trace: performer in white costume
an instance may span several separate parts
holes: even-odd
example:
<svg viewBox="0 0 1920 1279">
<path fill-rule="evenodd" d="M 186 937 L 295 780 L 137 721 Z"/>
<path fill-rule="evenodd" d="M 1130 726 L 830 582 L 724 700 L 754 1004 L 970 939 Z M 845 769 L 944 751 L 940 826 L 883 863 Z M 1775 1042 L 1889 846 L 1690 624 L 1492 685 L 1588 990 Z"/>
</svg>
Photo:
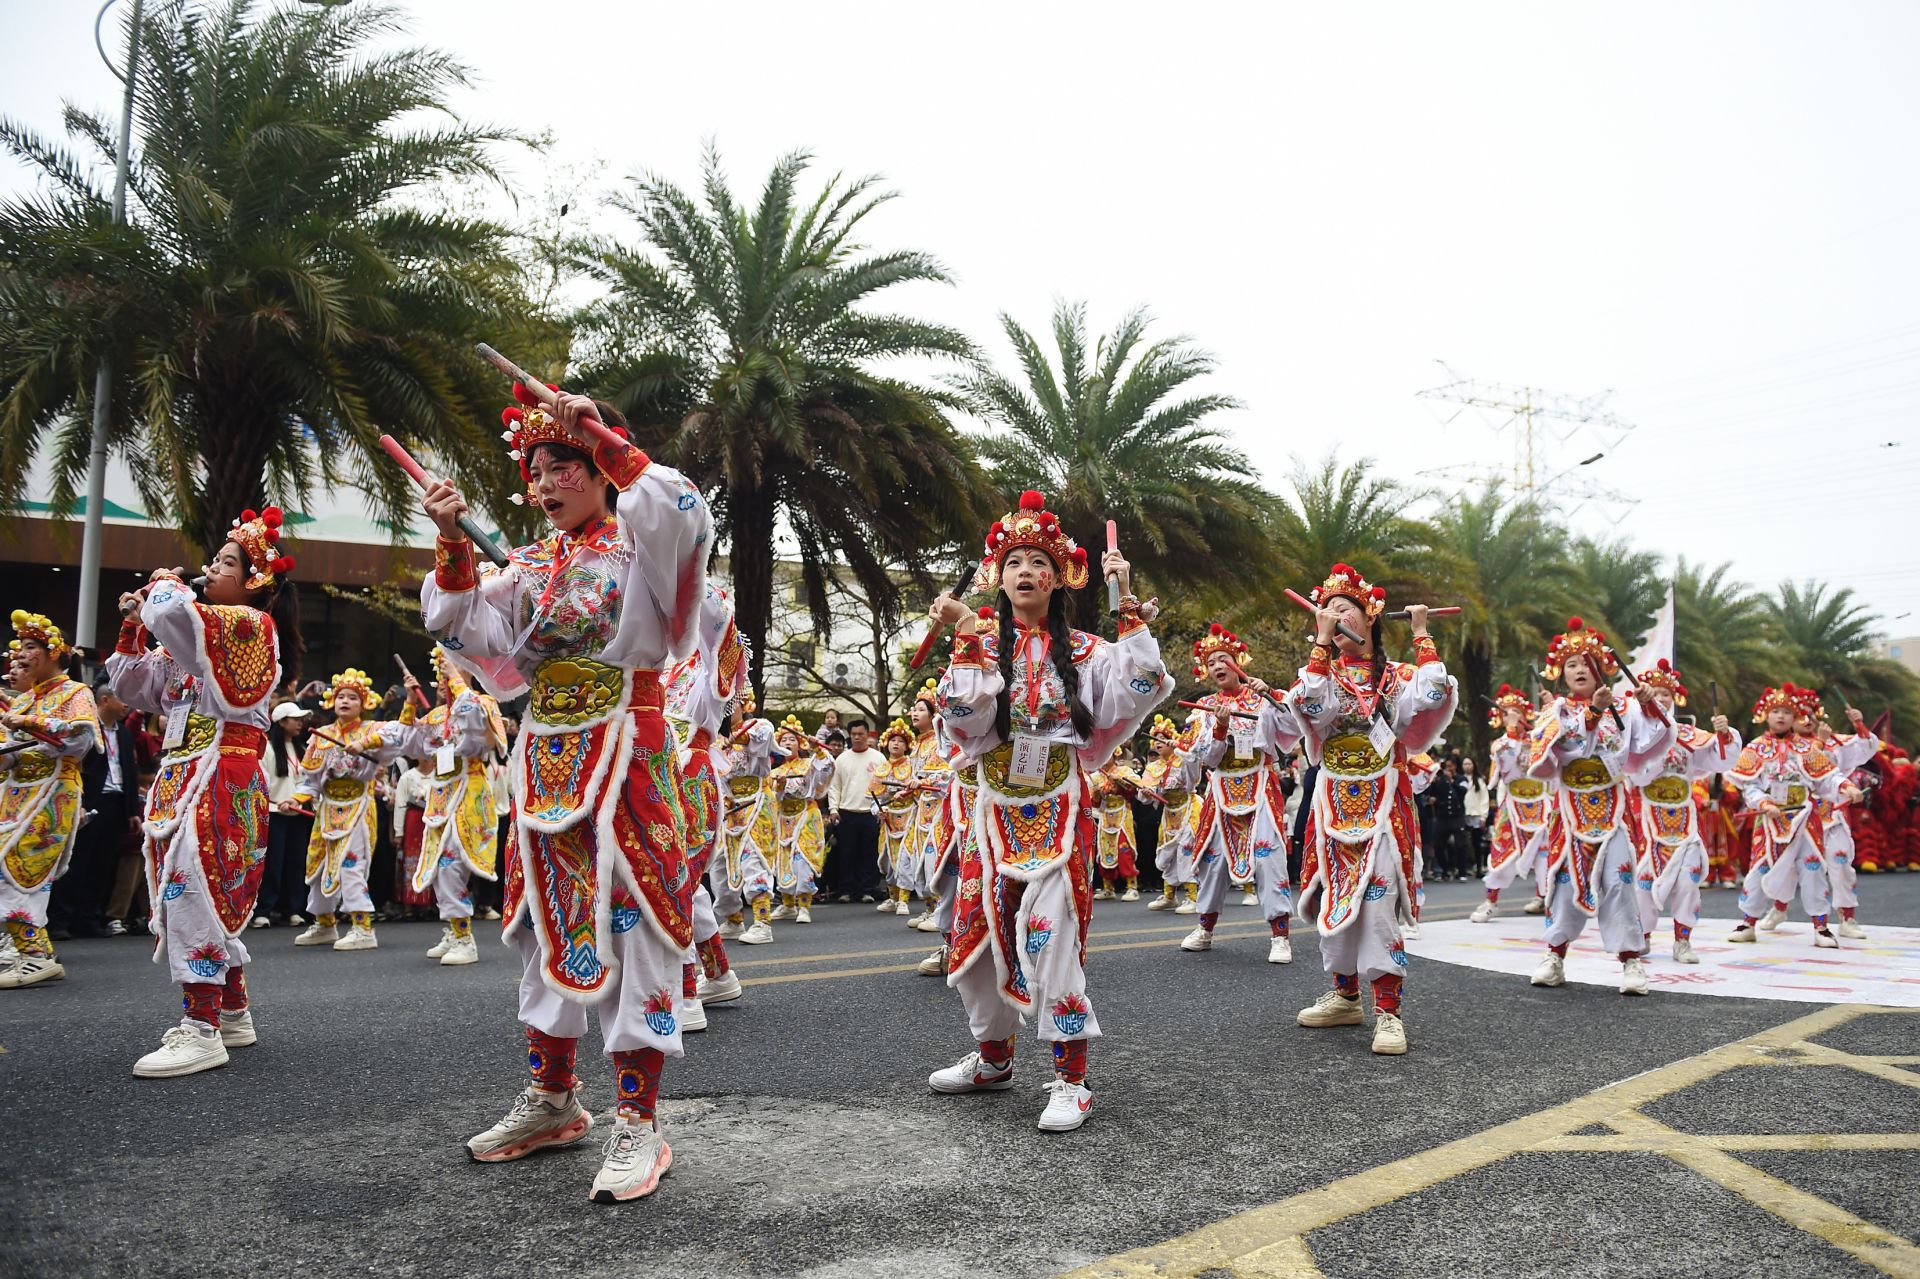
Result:
<svg viewBox="0 0 1920 1279">
<path fill-rule="evenodd" d="M 1500 787 L 1500 804 L 1490 831 L 1489 868 L 1484 878 L 1485 899 L 1470 917 L 1472 923 L 1485 923 L 1499 914 L 1499 896 L 1519 875 L 1535 876 L 1550 806 L 1550 782 L 1527 775 L 1529 759 L 1528 735 L 1533 707 L 1527 695 L 1508 684 L 1502 684 L 1489 716 L 1490 724 L 1503 730 L 1492 746 L 1490 773 Z M 1536 898 L 1545 887 L 1536 883 Z"/>
</svg>

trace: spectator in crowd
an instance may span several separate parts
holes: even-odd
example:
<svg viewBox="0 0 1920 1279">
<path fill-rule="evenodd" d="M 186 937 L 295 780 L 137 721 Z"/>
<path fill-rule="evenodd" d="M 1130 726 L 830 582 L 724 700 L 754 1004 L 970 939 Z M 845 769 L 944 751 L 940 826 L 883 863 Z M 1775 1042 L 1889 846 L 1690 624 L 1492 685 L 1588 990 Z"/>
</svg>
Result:
<svg viewBox="0 0 1920 1279">
<path fill-rule="evenodd" d="M 1468 756 L 1461 759 L 1458 767 L 1463 786 L 1464 835 L 1466 871 L 1468 875 L 1476 878 L 1486 873 L 1487 839 L 1487 820 L 1491 805 L 1490 793 L 1472 758 Z"/>
<path fill-rule="evenodd" d="M 269 799 L 268 842 L 260 892 L 251 926 L 256 929 L 279 925 L 305 926 L 305 918 L 299 914 L 306 899 L 306 860 L 313 818 L 293 797 L 313 711 L 289 699 L 272 708 L 267 748 L 262 759 L 267 778 Z"/>
<path fill-rule="evenodd" d="M 1303 860 L 1306 826 L 1312 814 L 1311 804 L 1305 800 L 1313 794 L 1317 779 L 1318 765 L 1308 764 L 1300 774 L 1297 794 L 1302 798 L 1294 804 L 1289 853 L 1289 882 L 1298 885 Z M 1300 759 L 1296 755 L 1296 768 Z"/>
<path fill-rule="evenodd" d="M 417 890 L 413 887 L 424 840 L 426 804 L 433 775 L 433 759 L 423 756 L 402 772 L 394 787 L 392 803 L 394 833 L 397 845 L 393 913 L 408 921 L 438 919 L 436 900 L 431 880 L 424 889 Z"/>
<path fill-rule="evenodd" d="M 853 718 L 847 726 L 849 747 L 835 759 L 828 800 L 835 841 L 827 869 L 830 888 L 838 901 L 876 902 L 880 888 L 878 861 L 878 820 L 870 790 L 875 772 L 883 762 L 882 754 L 871 746 L 870 725 L 862 718 Z"/>
<path fill-rule="evenodd" d="M 844 731 L 841 725 L 841 712 L 836 708 L 830 708 L 823 713 L 821 724 L 814 734 L 815 739 L 823 744 L 828 743 L 832 734 L 841 734 L 844 738 Z"/>
<path fill-rule="evenodd" d="M 107 932 L 112 935 L 131 935 L 146 937 L 145 919 L 149 913 L 144 866 L 144 832 L 140 820 L 144 814 L 144 796 L 155 778 L 161 751 L 161 738 L 154 730 L 152 717 L 130 709 L 123 721 L 135 738 L 135 757 L 138 773 L 136 792 L 139 797 L 133 806 L 135 820 L 121 844 L 109 899 L 106 906 Z"/>
<path fill-rule="evenodd" d="M 1429 844 L 1428 878 L 1441 882 L 1466 879 L 1464 824 L 1464 786 L 1454 758 L 1450 756 L 1441 761 L 1440 775 L 1430 789 L 1435 844 Z"/>
<path fill-rule="evenodd" d="M 54 883 L 49 903 L 49 931 L 54 940 L 108 936 L 107 913 L 122 850 L 128 834 L 138 826 L 143 812 L 139 785 L 141 737 L 127 721 L 129 708 L 101 679 L 94 689 L 103 746 L 90 752 L 82 761 L 82 807 L 90 816 L 77 831 L 67 872 Z"/>
<path fill-rule="evenodd" d="M 847 747 L 847 740 L 846 735 L 836 728 L 825 733 L 820 739 L 826 747 L 830 755 L 837 760 Z"/>
</svg>

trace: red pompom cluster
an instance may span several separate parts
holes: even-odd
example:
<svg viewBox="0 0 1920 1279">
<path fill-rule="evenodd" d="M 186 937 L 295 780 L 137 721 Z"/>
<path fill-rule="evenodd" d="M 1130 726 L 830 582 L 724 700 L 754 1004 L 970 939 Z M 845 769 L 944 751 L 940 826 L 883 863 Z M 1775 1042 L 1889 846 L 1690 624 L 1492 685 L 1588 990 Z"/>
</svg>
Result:
<svg viewBox="0 0 1920 1279">
<path fill-rule="evenodd" d="M 1216 652 L 1226 652 L 1237 665 L 1242 665 L 1250 656 L 1250 649 L 1238 636 L 1218 622 L 1210 624 L 1207 634 L 1193 644 L 1193 673 L 1196 678 L 1204 677 L 1207 660 Z"/>
<path fill-rule="evenodd" d="M 289 572 L 296 566 L 292 555 L 280 554 L 278 545 L 284 521 L 284 512 L 276 506 L 269 506 L 260 511 L 247 508 L 233 521 L 234 537 L 247 556 L 256 576 L 261 578 Z"/>
</svg>

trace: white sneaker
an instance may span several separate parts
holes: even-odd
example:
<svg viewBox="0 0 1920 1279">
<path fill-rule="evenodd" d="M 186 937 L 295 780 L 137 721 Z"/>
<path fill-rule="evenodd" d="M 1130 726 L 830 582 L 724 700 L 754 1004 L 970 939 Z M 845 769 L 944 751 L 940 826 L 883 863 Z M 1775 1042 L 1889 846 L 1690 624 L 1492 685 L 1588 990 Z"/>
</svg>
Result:
<svg viewBox="0 0 1920 1279">
<path fill-rule="evenodd" d="M 680 1030 L 684 1033 L 696 1033 L 705 1031 L 708 1026 L 708 1019 L 703 1005 L 698 998 L 681 1000 L 677 1010 Z"/>
<path fill-rule="evenodd" d="M 1152 900 L 1147 907 L 1150 911 L 1161 911 L 1174 908 L 1175 903 L 1172 897 L 1162 895 Z"/>
<path fill-rule="evenodd" d="M 44 982 L 62 980 L 66 974 L 64 967 L 57 959 L 50 957 L 19 954 L 11 966 L 0 972 L 0 988 L 23 988 Z"/>
<path fill-rule="evenodd" d="M 1240 903 L 1242 906 L 1257 907 L 1259 903 L 1257 894 L 1252 892 L 1243 893 Z"/>
<path fill-rule="evenodd" d="M 894 898 L 888 897 L 881 900 L 876 907 L 877 913 L 893 913 L 895 906 Z"/>
<path fill-rule="evenodd" d="M 1755 928 L 1751 925 L 1743 923 L 1734 930 L 1728 939 L 1731 943 L 1755 943 L 1757 939 Z"/>
<path fill-rule="evenodd" d="M 251 919 L 249 927 L 253 929 L 263 929 L 271 927 L 271 921 L 266 915 L 256 915 Z"/>
<path fill-rule="evenodd" d="M 1499 914 L 1499 903 L 1489 900 L 1485 900 L 1475 909 L 1469 917 L 1469 922 L 1476 923 L 1485 923 L 1490 921 Z"/>
<path fill-rule="evenodd" d="M 947 969 L 948 949 L 944 946 L 932 952 L 919 963 L 916 970 L 919 975 L 939 977 L 944 975 Z"/>
<path fill-rule="evenodd" d="M 1673 943 L 1672 956 L 1676 963 L 1696 964 L 1700 962 L 1689 938 L 1676 938 Z"/>
<path fill-rule="evenodd" d="M 1545 914 L 1545 903 L 1543 898 L 1535 895 L 1523 908 L 1523 913 L 1532 916 L 1539 916 Z"/>
<path fill-rule="evenodd" d="M 331 945 L 339 939 L 337 925 L 323 925 L 316 921 L 296 937 L 294 944 L 300 946 Z"/>
<path fill-rule="evenodd" d="M 426 957 L 434 959 L 441 959 L 453 945 L 454 939 L 450 927 L 444 927 L 438 942 L 426 951 Z"/>
<path fill-rule="evenodd" d="M 1775 932 L 1786 917 L 1785 913 L 1776 906 L 1771 906 L 1757 924 L 1759 931 Z"/>
<path fill-rule="evenodd" d="M 249 1008 L 232 1012 L 222 1010 L 218 1015 L 218 1032 L 220 1040 L 228 1048 L 254 1045 L 257 1041 L 257 1034 Z"/>
<path fill-rule="evenodd" d="M 798 924 L 809 924 L 813 922 L 809 906 L 802 905 L 798 907 L 794 917 L 794 922 Z"/>
<path fill-rule="evenodd" d="M 912 916 L 908 921 L 906 927 L 918 930 L 921 924 L 929 918 L 932 912 L 923 909 L 921 912 Z"/>
<path fill-rule="evenodd" d="M 576 1090 L 549 1092 L 529 1085 L 516 1099 L 505 1116 L 489 1129 L 471 1138 L 466 1144 L 472 1159 L 481 1162 L 505 1162 L 519 1159 L 543 1147 L 572 1145 L 585 1138 L 591 1129 L 592 1117 L 579 1103 Z"/>
<path fill-rule="evenodd" d="M 1347 997 L 1332 989 L 1322 993 L 1313 1004 L 1302 1010 L 1296 1016 L 1297 1024 L 1304 1027 L 1315 1028 L 1363 1024 L 1364 1014 L 1358 997 Z"/>
<path fill-rule="evenodd" d="M 1643 960 L 1637 957 L 1623 961 L 1622 980 L 1619 990 L 1624 995 L 1647 995 L 1649 991 L 1648 974 Z"/>
<path fill-rule="evenodd" d="M 912 914 L 912 908 L 910 902 L 906 900 L 900 900 L 895 905 L 895 913 L 902 916 L 906 916 Z"/>
<path fill-rule="evenodd" d="M 163 1033 L 160 1048 L 138 1059 L 132 1068 L 134 1076 L 144 1078 L 172 1078 L 196 1073 L 228 1064 L 229 1055 L 220 1033 L 212 1028 L 202 1029 L 187 1019 Z"/>
<path fill-rule="evenodd" d="M 727 941 L 737 940 L 745 931 L 746 925 L 744 921 L 734 921 L 729 919 L 721 921 L 717 934 L 722 940 Z"/>
<path fill-rule="evenodd" d="M 1174 913 L 1184 915 L 1190 915 L 1198 913 L 1197 901 L 1189 899 L 1182 902 L 1174 908 Z"/>
<path fill-rule="evenodd" d="M 1814 935 L 1814 944 L 1816 948 L 1825 948 L 1838 949 L 1838 940 L 1831 931 L 1818 930 Z"/>
<path fill-rule="evenodd" d="M 1095 890 L 1092 895 L 1092 900 L 1097 901 L 1109 901 L 1115 899 L 1115 895 L 1110 887 L 1106 887 L 1104 884 Z"/>
<path fill-rule="evenodd" d="M 297 928 L 301 927 L 309 922 L 301 913 L 295 913 L 289 916 L 289 925 Z"/>
<path fill-rule="evenodd" d="M 1013 1075 L 1011 1060 L 996 1071 L 982 1061 L 981 1054 L 976 1050 L 963 1057 L 953 1066 L 932 1073 L 928 1078 L 929 1087 L 934 1091 L 945 1094 L 961 1094 L 982 1091 L 999 1091 L 1012 1087 Z"/>
<path fill-rule="evenodd" d="M 477 963 L 478 957 L 477 944 L 470 932 L 467 936 L 453 940 L 448 948 L 441 956 L 439 962 L 441 966 L 461 966 Z"/>
<path fill-rule="evenodd" d="M 1418 940 L 1420 936 L 1419 921 L 1416 919 L 1410 921 L 1403 930 L 1403 939 L 1408 940 Z"/>
<path fill-rule="evenodd" d="M 1140 894 L 1137 888 L 1133 887 L 1129 887 L 1118 899 L 1124 902 L 1137 902 L 1140 898 Z"/>
<path fill-rule="evenodd" d="M 1284 936 L 1271 937 L 1267 961 L 1271 964 L 1287 964 L 1291 963 L 1293 956 L 1290 939 Z"/>
<path fill-rule="evenodd" d="M 337 951 L 356 951 L 378 949 L 378 943 L 376 935 L 371 926 L 353 925 L 347 935 L 335 941 L 332 948 Z"/>
<path fill-rule="evenodd" d="M 730 969 L 717 978 L 700 977 L 697 987 L 697 996 L 703 1005 L 716 1005 L 738 1001 L 743 996 L 743 989 L 737 973 Z"/>
<path fill-rule="evenodd" d="M 1530 979 L 1531 985 L 1545 987 L 1558 987 L 1564 985 L 1565 979 L 1563 957 L 1550 951 L 1542 960 Z"/>
<path fill-rule="evenodd" d="M 797 913 L 797 908 L 789 904 L 783 903 L 771 912 L 769 918 L 771 922 L 785 922 L 795 920 Z"/>
<path fill-rule="evenodd" d="M 1373 1053 L 1383 1055 L 1402 1055 L 1407 1052 L 1408 1042 L 1403 1022 L 1397 1015 L 1388 1013 L 1377 1013 L 1371 1047 Z"/>
<path fill-rule="evenodd" d="M 672 1166 L 672 1154 L 657 1121 L 636 1123 L 616 1117 L 611 1134 L 605 1145 L 602 1165 L 594 1180 L 589 1196 L 593 1202 L 608 1203 L 631 1201 L 652 1194 Z"/>
<path fill-rule="evenodd" d="M 1091 1108 L 1093 1093 L 1083 1084 L 1057 1079 L 1047 1086 L 1050 1096 L 1036 1127 L 1041 1131 L 1056 1132 L 1072 1131 L 1083 1125 Z"/>
<path fill-rule="evenodd" d="M 756 921 L 735 939 L 743 945 L 751 945 L 766 944 L 773 941 L 773 931 L 769 923 L 765 921 Z"/>
<path fill-rule="evenodd" d="M 1193 928 L 1180 944 L 1180 948 L 1185 951 L 1194 952 L 1210 951 L 1212 944 L 1212 934 L 1210 930 L 1202 926 Z"/>
<path fill-rule="evenodd" d="M 1836 924 L 1833 931 L 1840 937 L 1851 939 L 1866 939 L 1866 932 L 1856 921 L 1844 919 Z"/>
<path fill-rule="evenodd" d="M 502 918 L 501 912 L 496 907 L 488 906 L 482 914 L 481 918 L 489 922 L 499 922 Z"/>
</svg>

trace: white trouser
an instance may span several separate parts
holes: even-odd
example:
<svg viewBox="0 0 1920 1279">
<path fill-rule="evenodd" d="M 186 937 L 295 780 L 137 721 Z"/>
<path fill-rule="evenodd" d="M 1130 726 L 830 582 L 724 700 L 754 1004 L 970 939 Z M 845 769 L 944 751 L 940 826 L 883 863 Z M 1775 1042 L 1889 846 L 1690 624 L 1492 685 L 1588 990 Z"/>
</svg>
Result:
<svg viewBox="0 0 1920 1279">
<path fill-rule="evenodd" d="M 1740 908 L 1745 916 L 1760 917 L 1773 905 L 1772 891 L 1783 892 L 1779 900 L 1790 905 L 1796 891 L 1808 916 L 1825 918 L 1832 910 L 1832 893 L 1824 861 L 1804 827 L 1787 846 L 1778 849 L 1772 863 L 1757 861 L 1750 867 L 1742 886 Z M 1794 869 L 1789 871 L 1779 865 L 1782 860 L 1791 861 Z M 1763 881 L 1774 880 L 1770 887 Z M 1773 874 L 1778 866 L 1781 874 Z"/>
<path fill-rule="evenodd" d="M 310 891 L 307 905 L 309 914 L 371 913 L 375 908 L 368 889 L 368 866 L 371 860 L 371 851 L 351 849 L 343 855 L 335 893 L 329 895 L 321 890 L 320 883 L 324 870 L 317 872 L 310 882 Z"/>
<path fill-rule="evenodd" d="M 1612 955 L 1638 955 L 1645 950 L 1645 936 L 1635 896 L 1634 854 L 1630 838 L 1624 830 L 1615 829 L 1595 852 L 1592 868 L 1594 901 L 1603 945 Z M 1577 904 L 1577 893 L 1571 872 L 1572 850 L 1568 864 L 1551 874 L 1551 886 L 1547 897 L 1545 942 L 1550 946 L 1570 944 L 1585 931 L 1589 917 Z"/>
<path fill-rule="evenodd" d="M 1355 916 L 1347 926 L 1333 935 L 1321 935 L 1320 946 L 1323 968 L 1328 974 L 1352 974 L 1367 982 L 1384 975 L 1405 976 L 1408 964 L 1396 907 L 1404 879 L 1399 853 L 1390 834 L 1381 837 L 1374 854 L 1374 877 L 1385 881 L 1387 891 L 1380 895 L 1369 889 L 1362 897 Z"/>
<path fill-rule="evenodd" d="M 162 905 L 152 926 L 158 938 L 153 958 L 158 963 L 164 953 L 171 982 L 224 984 L 227 968 L 249 964 L 251 955 L 240 936 L 228 936 L 211 899 L 198 850 L 189 846 L 174 848 L 162 875 Z"/>
<path fill-rule="evenodd" d="M 1831 900 L 1833 907 L 1851 910 L 1857 908 L 1859 901 L 1857 895 L 1857 869 L 1855 863 L 1855 844 L 1849 827 L 1843 820 L 1829 825 L 1825 830 L 1826 861 Z"/>
<path fill-rule="evenodd" d="M 642 917 L 624 931 L 614 931 L 607 948 L 620 965 L 619 974 L 590 1005 L 562 997 L 546 985 L 541 976 L 540 948 L 532 931 L 523 924 L 514 929 L 514 940 L 524 961 L 519 995 L 519 1020 L 548 1035 L 578 1040 L 586 1034 L 589 1006 L 598 1020 L 606 1053 L 657 1047 L 667 1058 L 683 1056 L 679 1018 L 671 1010 L 679 1007 L 683 976 L 683 957 Z M 646 1006 L 651 999 L 657 1006 L 650 1025 Z"/>
<path fill-rule="evenodd" d="M 471 869 L 463 856 L 444 854 L 436 867 L 432 883 L 440 920 L 446 921 L 458 918 L 472 919 L 473 909 L 470 888 Z"/>
<path fill-rule="evenodd" d="M 1050 932 L 1042 942 L 1031 930 L 1023 930 L 1018 959 L 1027 979 L 1039 1040 L 1047 1043 L 1097 1038 L 1102 1034 L 1086 995 L 1085 973 L 1081 963 L 1076 919 L 1068 868 L 1061 867 L 1025 887 L 1019 918 L 1023 923 L 1037 917 L 1051 922 Z M 952 982 L 958 989 L 967 1013 L 970 1031 L 976 1041 L 1001 1041 L 1019 1031 L 1023 1015 L 1000 996 L 994 954 L 979 954 L 960 977 Z M 1078 1008 L 1062 1003 L 1076 996 Z"/>
</svg>

